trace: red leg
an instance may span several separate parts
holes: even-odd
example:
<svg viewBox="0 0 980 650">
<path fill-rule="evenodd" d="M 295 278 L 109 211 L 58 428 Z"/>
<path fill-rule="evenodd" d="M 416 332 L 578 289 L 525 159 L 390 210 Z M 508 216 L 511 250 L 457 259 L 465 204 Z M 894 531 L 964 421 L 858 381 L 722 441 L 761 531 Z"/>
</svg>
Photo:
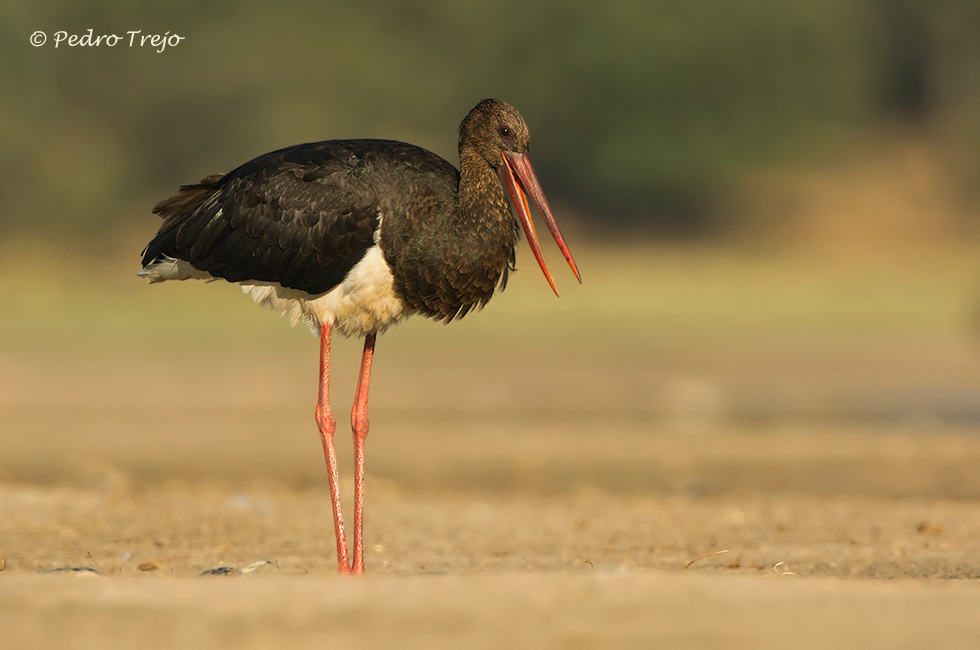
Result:
<svg viewBox="0 0 980 650">
<path fill-rule="evenodd" d="M 370 375 L 376 337 L 375 333 L 366 335 L 357 389 L 351 419 L 354 438 L 355 486 L 354 490 L 355 512 L 354 524 L 353 573 L 359 574 L 364 572 L 363 549 L 363 494 L 364 472 L 364 443 L 369 427 L 367 409 Z"/>
<path fill-rule="evenodd" d="M 338 565 L 338 571 L 343 574 L 351 573 L 343 521 L 336 454 L 333 440 L 335 428 L 335 422 L 331 414 L 328 395 L 329 375 L 330 325 L 325 323 L 321 328 L 320 370 L 318 403 L 316 409 L 316 418 L 322 441 L 327 468 L 335 528 Z"/>
</svg>

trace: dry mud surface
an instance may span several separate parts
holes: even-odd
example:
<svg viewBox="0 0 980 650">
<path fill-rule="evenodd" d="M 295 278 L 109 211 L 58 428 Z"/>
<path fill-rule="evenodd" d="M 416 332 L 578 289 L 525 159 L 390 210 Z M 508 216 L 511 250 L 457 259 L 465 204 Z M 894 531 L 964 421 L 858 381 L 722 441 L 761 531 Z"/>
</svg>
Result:
<svg viewBox="0 0 980 650">
<path fill-rule="evenodd" d="M 487 474 L 474 486 L 450 472 L 424 482 L 410 474 L 368 477 L 367 577 L 335 576 L 331 521 L 324 485 L 296 486 L 276 477 L 252 480 L 228 478 L 249 459 L 207 444 L 222 480 L 174 479 L 145 484 L 118 469 L 99 469 L 69 485 L 10 482 L 0 485 L 0 623 L 7 648 L 324 647 L 644 647 L 667 642 L 673 647 L 975 647 L 980 640 L 980 506 L 970 497 L 980 446 L 972 437 L 954 434 L 911 437 L 884 443 L 879 434 L 855 431 L 829 436 L 833 454 L 815 431 L 781 434 L 766 454 L 766 437 L 731 430 L 722 441 L 675 434 L 637 445 L 637 462 L 586 474 L 594 485 L 576 485 L 577 465 L 571 462 L 526 493 Z M 440 456 L 437 440 L 429 440 L 421 465 L 466 465 L 465 450 Z M 548 443 L 520 448 L 530 473 L 548 465 Z M 262 560 L 273 562 L 241 575 L 201 576 L 202 571 L 219 566 L 245 567 Z M 649 465 L 667 481 L 645 481 L 636 468 Z M 382 468 L 413 460 L 407 447 L 408 457 L 379 459 Z M 81 566 L 100 572 L 54 571 Z"/>
</svg>

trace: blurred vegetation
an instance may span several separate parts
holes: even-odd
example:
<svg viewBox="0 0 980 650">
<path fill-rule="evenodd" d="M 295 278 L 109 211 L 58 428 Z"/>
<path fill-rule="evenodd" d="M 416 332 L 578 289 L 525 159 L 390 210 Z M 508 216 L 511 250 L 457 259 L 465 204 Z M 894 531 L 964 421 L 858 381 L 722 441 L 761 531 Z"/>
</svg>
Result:
<svg viewBox="0 0 980 650">
<path fill-rule="evenodd" d="M 535 165 L 554 203 L 613 222 L 680 236 L 719 234 L 731 225 L 712 208 L 742 170 L 797 160 L 870 131 L 897 126 L 921 132 L 951 152 L 966 179 L 980 164 L 980 4 L 972 0 L 788 0 L 605 2 L 570 0 L 560 3 L 454 0 L 335 2 L 296 0 L 203 4 L 184 0 L 163 4 L 97 0 L 81 3 L 62 1 L 5 6 L 0 21 L 0 221 L 4 232 L 75 238 L 148 227 L 149 206 L 183 183 L 230 168 L 262 152 L 298 142 L 347 137 L 382 137 L 413 141 L 455 162 L 455 129 L 463 115 L 478 99 L 494 95 L 517 105 L 532 126 Z M 52 36 L 58 29 L 81 35 L 91 28 L 95 34 L 176 33 L 185 39 L 160 53 L 149 47 L 53 47 Z M 35 48 L 28 41 L 35 29 L 48 32 L 48 44 Z"/>
</svg>

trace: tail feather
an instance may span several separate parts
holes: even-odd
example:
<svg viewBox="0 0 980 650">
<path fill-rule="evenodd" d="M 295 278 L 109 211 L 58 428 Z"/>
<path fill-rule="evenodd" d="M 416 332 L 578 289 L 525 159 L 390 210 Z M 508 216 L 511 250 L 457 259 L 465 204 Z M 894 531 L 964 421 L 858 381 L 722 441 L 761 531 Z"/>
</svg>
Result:
<svg viewBox="0 0 980 650">
<path fill-rule="evenodd" d="M 208 273 L 195 268 L 188 262 L 170 257 L 162 253 L 154 260 L 146 265 L 138 272 L 138 276 L 145 279 L 151 284 L 168 280 L 180 280 L 195 279 L 209 281 L 218 279 Z"/>
<path fill-rule="evenodd" d="M 175 222 L 198 207 L 205 199 L 207 195 L 218 183 L 224 176 L 224 174 L 214 174 L 206 177 L 196 184 L 184 185 L 173 195 L 155 205 L 152 211 L 165 220 L 160 231 L 168 229 Z"/>
<path fill-rule="evenodd" d="M 176 239 L 176 235 L 182 221 L 192 216 L 203 203 L 225 175 L 221 174 L 212 174 L 195 184 L 184 185 L 173 195 L 155 205 L 152 211 L 164 220 L 160 230 L 143 251 L 143 266 L 148 268 L 157 261 L 164 261 L 174 253 L 173 249 Z"/>
</svg>

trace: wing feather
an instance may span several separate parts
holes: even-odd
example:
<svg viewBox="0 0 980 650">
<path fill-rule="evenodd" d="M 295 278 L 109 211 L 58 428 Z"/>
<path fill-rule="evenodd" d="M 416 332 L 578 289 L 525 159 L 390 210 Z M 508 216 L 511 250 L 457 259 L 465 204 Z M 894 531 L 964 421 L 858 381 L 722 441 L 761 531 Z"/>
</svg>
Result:
<svg viewBox="0 0 980 650">
<path fill-rule="evenodd" d="M 223 176 L 209 176 L 196 185 L 185 186 L 153 209 L 165 220 L 163 226 L 144 252 L 144 267 L 166 257 L 184 260 L 199 270 L 235 282 L 250 280 L 273 282 L 313 294 L 326 292 L 339 283 L 374 243 L 374 236 L 387 201 L 372 174 L 351 174 L 351 166 L 364 162 L 347 151 L 358 141 L 333 141 L 295 147 L 264 155 Z M 350 184 L 350 177 L 366 178 L 366 182 Z"/>
</svg>

